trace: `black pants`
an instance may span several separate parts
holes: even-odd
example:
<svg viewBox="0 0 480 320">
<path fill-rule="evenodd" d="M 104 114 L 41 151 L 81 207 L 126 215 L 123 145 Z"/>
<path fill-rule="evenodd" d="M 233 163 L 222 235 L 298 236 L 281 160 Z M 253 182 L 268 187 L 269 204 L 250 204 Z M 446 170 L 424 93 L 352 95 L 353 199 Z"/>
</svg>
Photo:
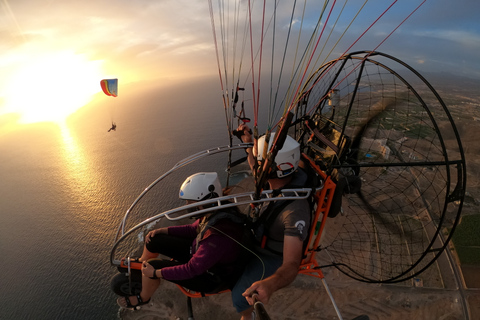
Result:
<svg viewBox="0 0 480 320">
<path fill-rule="evenodd" d="M 151 259 L 148 261 L 154 268 L 159 269 L 167 267 L 175 266 L 187 263 L 191 257 L 191 247 L 193 240 L 192 238 L 186 238 L 164 234 L 156 234 L 146 246 L 150 252 L 159 253 L 172 259 Z M 224 281 L 217 275 L 208 272 L 190 279 L 180 280 L 166 280 L 177 284 L 191 290 L 204 293 L 213 293 L 225 289 Z"/>
</svg>

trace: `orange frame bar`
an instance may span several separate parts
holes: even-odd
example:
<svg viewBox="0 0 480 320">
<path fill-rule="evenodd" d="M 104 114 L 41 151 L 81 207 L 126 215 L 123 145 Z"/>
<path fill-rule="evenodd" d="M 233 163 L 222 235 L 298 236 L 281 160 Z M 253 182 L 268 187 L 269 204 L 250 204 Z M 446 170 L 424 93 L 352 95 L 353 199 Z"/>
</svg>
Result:
<svg viewBox="0 0 480 320">
<path fill-rule="evenodd" d="M 330 176 L 327 176 L 313 160 L 303 153 L 302 158 L 308 162 L 308 163 L 323 180 L 324 184 L 323 188 L 314 195 L 315 201 L 317 206 L 312 221 L 311 230 L 309 235 L 308 244 L 304 252 L 304 256 L 299 269 L 299 274 L 303 274 L 316 277 L 321 279 L 325 277 L 319 268 L 315 257 L 326 223 L 336 185 L 332 180 Z"/>
</svg>

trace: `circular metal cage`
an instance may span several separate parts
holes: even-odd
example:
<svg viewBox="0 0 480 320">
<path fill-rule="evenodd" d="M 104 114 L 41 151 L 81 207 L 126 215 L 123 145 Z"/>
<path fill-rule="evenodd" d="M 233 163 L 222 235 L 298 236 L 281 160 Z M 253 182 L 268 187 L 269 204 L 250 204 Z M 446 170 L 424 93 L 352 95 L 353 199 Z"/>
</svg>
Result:
<svg viewBox="0 0 480 320">
<path fill-rule="evenodd" d="M 342 212 L 327 225 L 321 248 L 323 258 L 348 276 L 364 282 L 401 282 L 424 272 L 441 255 L 452 235 L 461 213 L 466 185 L 465 159 L 459 135 L 449 111 L 436 91 L 417 71 L 394 57 L 377 52 L 362 51 L 349 54 L 325 64 L 314 73 L 304 87 L 296 114 L 308 115 L 297 121 L 297 137 L 303 144 L 304 151 L 340 182 L 357 176 L 361 183 L 360 190 L 348 190 L 348 184 L 342 202 Z"/>
</svg>

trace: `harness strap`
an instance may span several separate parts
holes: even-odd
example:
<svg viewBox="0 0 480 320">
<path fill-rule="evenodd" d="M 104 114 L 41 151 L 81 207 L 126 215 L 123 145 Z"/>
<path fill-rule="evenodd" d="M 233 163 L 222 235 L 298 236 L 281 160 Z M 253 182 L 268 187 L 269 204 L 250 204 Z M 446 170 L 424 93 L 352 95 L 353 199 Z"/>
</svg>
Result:
<svg viewBox="0 0 480 320">
<path fill-rule="evenodd" d="M 279 200 L 281 201 L 273 202 L 269 203 L 265 211 L 253 224 L 254 230 L 258 230 L 263 225 L 271 225 L 281 212 L 290 204 L 295 200 Z M 277 254 L 282 254 L 282 253 L 271 250 L 268 248 L 266 248 L 267 236 L 263 229 L 260 241 L 260 246 Z"/>
<path fill-rule="evenodd" d="M 218 221 L 223 219 L 227 219 L 235 223 L 240 225 L 244 223 L 245 219 L 241 214 L 237 213 L 233 210 L 226 210 L 228 211 L 218 212 L 201 222 L 199 226 L 200 230 L 197 236 L 196 250 L 198 250 L 199 243 L 203 238 L 206 232 L 210 227 L 215 225 Z"/>
</svg>

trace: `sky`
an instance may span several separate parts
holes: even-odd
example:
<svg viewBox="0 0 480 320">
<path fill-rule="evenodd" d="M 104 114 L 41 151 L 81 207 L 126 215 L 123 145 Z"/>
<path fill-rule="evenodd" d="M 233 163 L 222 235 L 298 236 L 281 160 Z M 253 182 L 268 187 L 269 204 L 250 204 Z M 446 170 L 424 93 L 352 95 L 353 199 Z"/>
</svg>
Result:
<svg viewBox="0 0 480 320">
<path fill-rule="evenodd" d="M 209 0 L 110 0 L 96 1 L 68 0 L 0 0 L 0 129 L 8 122 L 29 123 L 39 121 L 61 121 L 93 99 L 97 99 L 100 91 L 99 80 L 105 78 L 120 78 L 119 97 L 128 84 L 155 85 L 159 86 L 218 74 L 218 70 L 209 11 Z M 399 0 L 351 50 L 372 50 L 419 5 L 425 3 L 376 50 L 396 56 L 421 72 L 443 72 L 480 80 L 480 24 L 478 20 L 480 1 L 476 0 Z M 394 0 L 370 0 L 331 56 L 333 58 L 343 53 Z M 344 28 L 364 1 L 349 0 L 327 47 L 339 36 L 338 30 Z M 324 0 L 311 1 L 304 22 L 307 28 L 315 24 L 318 14 L 316 8 L 321 8 Z M 280 1 L 278 26 L 282 25 L 291 14 L 285 5 L 293 1 Z M 261 17 L 255 13 L 251 19 L 255 31 L 261 27 Z M 329 1 L 334 4 L 337 12 L 343 5 L 344 1 Z M 225 2 L 225 6 L 234 6 L 234 0 Z M 213 0 L 214 12 L 219 1 Z M 332 17 L 327 26 L 333 26 Z M 263 4 L 257 0 L 255 6 Z M 279 33 L 286 30 L 279 27 Z M 217 32 L 217 40 L 222 36 Z"/>
</svg>

